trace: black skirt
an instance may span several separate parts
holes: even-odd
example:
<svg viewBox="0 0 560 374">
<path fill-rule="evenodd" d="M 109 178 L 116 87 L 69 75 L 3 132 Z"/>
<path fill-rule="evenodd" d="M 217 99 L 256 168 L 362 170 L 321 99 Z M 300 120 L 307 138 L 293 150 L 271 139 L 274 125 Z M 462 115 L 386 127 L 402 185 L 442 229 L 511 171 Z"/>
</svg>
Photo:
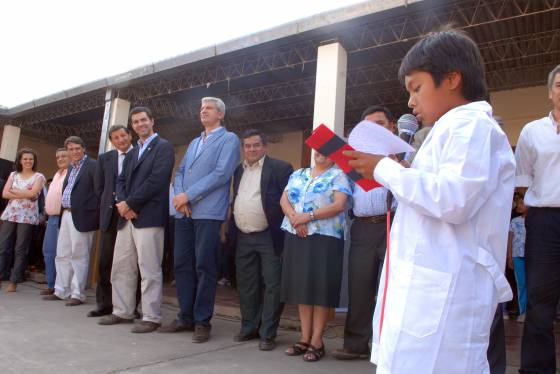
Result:
<svg viewBox="0 0 560 374">
<path fill-rule="evenodd" d="M 301 238 L 286 231 L 283 254 L 282 281 L 281 298 L 284 303 L 295 304 L 315 305 L 336 308 L 339 304 L 342 276 L 344 241 L 335 237 L 316 234 Z"/>
</svg>

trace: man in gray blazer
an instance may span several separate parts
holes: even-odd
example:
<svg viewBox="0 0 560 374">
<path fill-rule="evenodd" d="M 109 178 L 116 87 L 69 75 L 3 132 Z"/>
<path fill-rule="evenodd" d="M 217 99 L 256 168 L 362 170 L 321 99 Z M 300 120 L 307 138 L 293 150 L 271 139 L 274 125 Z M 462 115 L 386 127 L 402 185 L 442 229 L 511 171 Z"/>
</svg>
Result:
<svg viewBox="0 0 560 374">
<path fill-rule="evenodd" d="M 191 339 L 195 343 L 206 342 L 209 338 L 216 289 L 217 263 L 219 244 L 220 225 L 225 220 L 229 203 L 230 185 L 231 178 L 240 158 L 240 144 L 236 135 L 226 130 L 221 124 L 225 114 L 225 105 L 221 99 L 208 97 L 202 99 L 200 116 L 204 129 L 200 136 L 191 142 L 175 176 L 173 205 L 176 210 L 174 250 L 174 272 L 180 309 L 178 316 L 170 325 L 160 328 L 161 332 L 195 331 Z"/>
</svg>

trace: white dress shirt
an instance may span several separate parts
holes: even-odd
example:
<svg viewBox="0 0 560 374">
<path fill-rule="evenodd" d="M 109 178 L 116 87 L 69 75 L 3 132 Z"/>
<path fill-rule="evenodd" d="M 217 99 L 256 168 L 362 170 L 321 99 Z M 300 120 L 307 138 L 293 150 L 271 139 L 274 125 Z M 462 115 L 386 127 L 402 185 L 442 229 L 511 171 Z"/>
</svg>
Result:
<svg viewBox="0 0 560 374">
<path fill-rule="evenodd" d="M 119 176 L 122 172 L 123 163 L 127 153 L 131 150 L 133 149 L 132 144 L 126 152 L 121 152 L 121 151 L 117 149 L 118 155 L 118 174 Z"/>
<path fill-rule="evenodd" d="M 138 142 L 139 150 L 138 155 L 138 159 L 139 161 L 141 157 L 145 150 L 149 148 L 149 146 L 151 143 L 158 135 L 157 133 L 153 133 L 149 138 L 142 142 L 139 138 Z"/>
<path fill-rule="evenodd" d="M 560 136 L 557 132 L 557 124 L 551 111 L 549 116 L 536 120 L 525 125 L 521 132 L 515 153 L 517 164 L 516 186 L 521 187 L 528 187 L 524 200 L 526 205 L 534 207 L 560 207 L 560 189 L 558 185 L 560 178 Z"/>
<path fill-rule="evenodd" d="M 263 207 L 261 193 L 261 176 L 265 157 L 263 156 L 259 161 L 250 166 L 245 160 L 243 164 L 244 171 L 239 184 L 238 193 L 235 199 L 234 208 L 234 217 L 236 225 L 241 232 L 248 233 L 260 232 L 268 229 L 268 222 Z"/>
<path fill-rule="evenodd" d="M 352 213 L 357 217 L 367 217 L 383 215 L 387 213 L 387 189 L 383 187 L 376 188 L 366 192 L 361 187 L 357 186 L 354 187 Z M 397 202 L 394 197 L 392 200 L 392 211 L 397 207 Z"/>
</svg>

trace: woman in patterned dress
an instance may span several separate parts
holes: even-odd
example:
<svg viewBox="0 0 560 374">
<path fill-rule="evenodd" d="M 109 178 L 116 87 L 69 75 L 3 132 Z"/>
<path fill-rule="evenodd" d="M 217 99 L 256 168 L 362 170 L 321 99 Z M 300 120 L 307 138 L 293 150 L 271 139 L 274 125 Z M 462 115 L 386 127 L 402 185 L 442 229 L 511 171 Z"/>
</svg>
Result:
<svg viewBox="0 0 560 374">
<path fill-rule="evenodd" d="M 345 219 L 345 210 L 347 198 L 353 194 L 350 182 L 342 170 L 335 166 L 333 161 L 314 151 L 315 166 L 311 168 L 299 169 L 292 174 L 281 199 L 281 206 L 285 214 L 282 229 L 286 231 L 283 255 L 282 287 L 281 296 L 283 302 L 298 305 L 299 316 L 301 324 L 301 337 L 299 342 L 287 349 L 285 353 L 290 356 L 303 355 L 303 360 L 310 362 L 320 360 L 324 355 L 322 336 L 331 308 L 338 306 L 342 277 Z"/>
<path fill-rule="evenodd" d="M 10 200 L 0 218 L 2 222 L 0 229 L 0 274 L 5 274 L 6 268 L 10 268 L 11 264 L 7 262 L 8 255 L 13 249 L 14 253 L 14 266 L 11 272 L 10 282 L 5 291 L 10 292 L 15 292 L 17 283 L 22 282 L 27 261 L 28 250 L 34 225 L 39 224 L 39 215 L 38 198 L 45 183 L 45 177 L 40 173 L 36 172 L 37 166 L 37 159 L 36 152 L 29 148 L 23 148 L 17 152 L 15 163 L 15 171 L 11 173 L 3 189 L 2 197 Z"/>
</svg>

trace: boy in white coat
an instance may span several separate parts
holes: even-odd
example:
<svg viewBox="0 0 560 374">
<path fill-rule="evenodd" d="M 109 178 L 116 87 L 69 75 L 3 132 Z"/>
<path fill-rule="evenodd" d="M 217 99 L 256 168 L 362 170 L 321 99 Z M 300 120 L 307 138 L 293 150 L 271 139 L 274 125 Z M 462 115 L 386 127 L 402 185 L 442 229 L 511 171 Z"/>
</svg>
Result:
<svg viewBox="0 0 560 374">
<path fill-rule="evenodd" d="M 377 364 L 377 374 L 420 373 L 472 374 L 489 373 L 487 351 L 491 322 L 498 303 L 512 299 L 511 290 L 504 276 L 508 228 L 514 184 L 515 166 L 514 157 L 506 136 L 492 117 L 492 108 L 485 100 L 487 95 L 482 58 L 476 44 L 462 32 L 450 30 L 433 33 L 418 42 L 403 59 L 399 73 L 410 95 L 408 105 L 422 123 L 435 125 L 417 154 L 411 168 L 406 168 L 389 158 L 357 152 L 347 152 L 354 160 L 349 163 L 365 177 L 373 178 L 391 190 L 399 202 L 391 233 L 389 257 L 386 261 L 378 294 L 386 296 L 375 308 L 372 344 L 372 362 Z"/>
</svg>

